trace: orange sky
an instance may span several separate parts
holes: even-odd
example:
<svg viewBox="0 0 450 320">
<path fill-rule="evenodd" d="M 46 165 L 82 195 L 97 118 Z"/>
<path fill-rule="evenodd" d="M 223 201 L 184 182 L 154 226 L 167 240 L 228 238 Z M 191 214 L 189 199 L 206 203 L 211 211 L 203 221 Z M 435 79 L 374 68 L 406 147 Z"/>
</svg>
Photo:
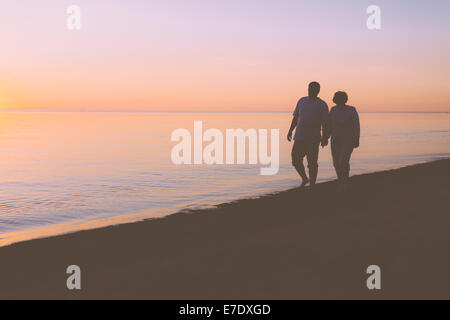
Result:
<svg viewBox="0 0 450 320">
<path fill-rule="evenodd" d="M 230 2 L 221 4 L 192 0 L 188 6 L 179 1 L 127 2 L 78 1 L 82 11 L 82 30 L 68 31 L 65 24 L 67 4 L 48 0 L 26 6 L 7 0 L 0 3 L 0 35 L 4 40 L 0 45 L 0 110 L 194 110 L 291 111 L 300 96 L 305 95 L 308 82 L 314 80 L 322 83 L 321 97 L 330 104 L 333 91 L 346 90 L 351 103 L 361 111 L 418 111 L 450 111 L 450 36 L 450 4 L 436 0 L 434 7 L 409 4 L 405 1 L 380 1 L 383 19 L 382 29 L 378 31 L 367 30 L 365 23 L 367 18 L 365 11 L 369 2 L 356 5 L 346 0 L 337 6 L 335 1 L 319 1 L 315 4 L 299 1 Z"/>
</svg>

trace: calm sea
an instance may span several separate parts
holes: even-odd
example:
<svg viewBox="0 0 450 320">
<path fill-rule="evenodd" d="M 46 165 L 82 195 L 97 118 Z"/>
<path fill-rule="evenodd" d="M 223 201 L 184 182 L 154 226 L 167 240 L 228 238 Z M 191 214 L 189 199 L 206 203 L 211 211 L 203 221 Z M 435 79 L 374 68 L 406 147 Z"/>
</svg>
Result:
<svg viewBox="0 0 450 320">
<path fill-rule="evenodd" d="M 164 113 L 86 112 L 1 112 L 0 120 L 0 245 L 33 238 L 162 216 L 187 208 L 207 207 L 230 200 L 255 196 L 298 186 L 299 180 L 290 163 L 290 145 L 285 138 L 291 119 L 290 113 Z M 437 159 L 450 157 L 450 114 L 386 114 L 364 113 L 360 115 L 362 130 L 361 146 L 352 157 L 352 174 L 374 172 Z M 226 129 L 280 129 L 280 170 L 276 176 L 260 176 L 260 165 L 223 165 L 177 166 L 171 163 L 171 149 L 176 143 L 170 140 L 171 133 L 177 128 L 185 128 L 192 132 L 195 119 L 203 121 L 204 130 L 209 128 Z M 320 152 L 319 181 L 334 179 L 335 175 L 331 165 L 330 150 L 328 146 Z"/>
</svg>

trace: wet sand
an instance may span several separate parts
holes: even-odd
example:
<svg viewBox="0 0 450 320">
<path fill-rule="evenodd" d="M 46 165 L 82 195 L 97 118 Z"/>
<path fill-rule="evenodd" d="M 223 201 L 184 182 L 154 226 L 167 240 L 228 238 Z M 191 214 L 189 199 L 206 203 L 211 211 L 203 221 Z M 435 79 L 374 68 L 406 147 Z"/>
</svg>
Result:
<svg viewBox="0 0 450 320">
<path fill-rule="evenodd" d="M 336 181 L 321 184 L 312 189 L 294 189 L 256 199 L 242 200 L 221 205 L 217 208 L 180 213 L 163 218 L 17 243 L 0 249 L 0 298 L 45 299 L 317 299 L 450 299 L 450 159 L 388 171 L 351 177 L 351 190 L 346 195 L 336 192 Z M 381 290 L 371 291 L 366 288 L 366 268 L 373 264 L 381 266 Z M 81 267 L 81 291 L 66 289 L 66 267 L 74 264 Z"/>
</svg>

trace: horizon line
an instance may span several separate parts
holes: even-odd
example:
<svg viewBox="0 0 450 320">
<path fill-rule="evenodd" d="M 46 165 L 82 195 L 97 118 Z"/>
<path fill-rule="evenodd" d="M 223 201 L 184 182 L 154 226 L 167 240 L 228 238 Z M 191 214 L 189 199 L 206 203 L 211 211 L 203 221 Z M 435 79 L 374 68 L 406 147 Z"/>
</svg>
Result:
<svg viewBox="0 0 450 320">
<path fill-rule="evenodd" d="M 289 113 L 289 114 L 293 112 L 289 111 L 270 111 L 272 110 L 262 111 L 246 110 L 242 111 L 228 110 L 218 110 L 214 111 L 200 110 L 185 111 L 187 110 L 75 110 L 77 109 L 69 110 L 27 110 L 0 110 L 0 113 L 249 113 L 253 114 L 257 113 L 261 114 L 266 113 L 282 113 L 280 114 Z M 394 114 L 397 113 L 401 114 L 408 113 L 424 114 L 433 113 L 439 114 L 440 113 L 450 113 L 450 111 L 359 111 L 359 113 L 390 113 Z"/>
</svg>

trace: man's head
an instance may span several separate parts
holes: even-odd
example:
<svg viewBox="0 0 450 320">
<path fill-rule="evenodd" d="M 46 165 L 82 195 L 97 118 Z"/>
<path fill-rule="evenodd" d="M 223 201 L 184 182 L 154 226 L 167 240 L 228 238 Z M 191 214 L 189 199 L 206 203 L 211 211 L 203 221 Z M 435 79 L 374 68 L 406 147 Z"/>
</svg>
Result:
<svg viewBox="0 0 450 320">
<path fill-rule="evenodd" d="M 317 98 L 318 95 L 320 91 L 320 85 L 319 83 L 314 81 L 309 84 L 308 91 L 308 96 L 311 98 Z"/>
</svg>

